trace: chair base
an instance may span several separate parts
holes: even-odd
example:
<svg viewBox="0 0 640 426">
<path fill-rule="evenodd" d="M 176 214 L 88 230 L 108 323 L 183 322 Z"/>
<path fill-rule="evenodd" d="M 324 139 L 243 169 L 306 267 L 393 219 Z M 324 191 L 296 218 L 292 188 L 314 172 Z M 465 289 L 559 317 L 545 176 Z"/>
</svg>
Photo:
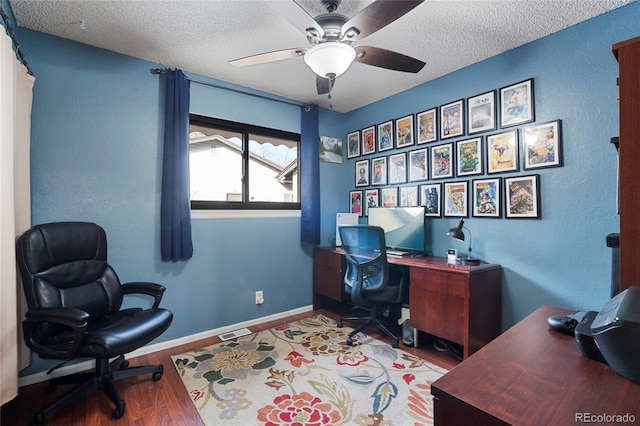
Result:
<svg viewBox="0 0 640 426">
<path fill-rule="evenodd" d="M 353 337 L 368 326 L 374 325 L 390 337 L 393 339 L 391 345 L 394 349 L 399 347 L 399 339 L 397 335 L 390 331 L 376 315 L 376 309 L 372 307 L 371 315 L 366 317 L 350 317 L 342 318 L 336 323 L 337 327 L 342 328 L 343 326 L 343 321 L 365 321 L 349 333 L 346 343 L 351 346 L 353 345 Z"/>
<path fill-rule="evenodd" d="M 55 391 L 58 385 L 70 385 L 74 384 L 78 386 L 36 414 L 33 421 L 33 425 L 43 425 L 44 417 L 50 414 L 69 403 L 79 398 L 87 392 L 94 389 L 102 390 L 115 405 L 112 415 L 113 419 L 120 419 L 125 413 L 125 402 L 120 392 L 115 385 L 115 381 L 125 378 L 145 374 L 152 374 L 152 381 L 159 381 L 163 375 L 163 365 L 129 367 L 129 362 L 121 355 L 110 362 L 106 359 L 97 359 L 95 372 L 80 373 L 52 379 L 45 389 L 45 393 L 51 393 Z"/>
</svg>

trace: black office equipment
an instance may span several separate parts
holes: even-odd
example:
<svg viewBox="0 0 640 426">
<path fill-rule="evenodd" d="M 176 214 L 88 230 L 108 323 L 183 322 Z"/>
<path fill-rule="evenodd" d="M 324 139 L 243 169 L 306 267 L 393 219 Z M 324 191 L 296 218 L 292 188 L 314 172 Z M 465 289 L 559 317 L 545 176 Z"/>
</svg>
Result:
<svg viewBox="0 0 640 426">
<path fill-rule="evenodd" d="M 381 227 L 366 225 L 344 225 L 339 230 L 347 263 L 347 267 L 344 279 L 345 291 L 350 294 L 352 302 L 358 306 L 369 309 L 369 316 L 341 318 L 337 323 L 337 327 L 343 327 L 343 321 L 365 321 L 350 333 L 347 339 L 347 344 L 352 345 L 354 336 L 369 325 L 375 325 L 385 333 L 392 338 L 392 347 L 397 348 L 400 339 L 383 324 L 383 315 L 388 307 L 390 312 L 396 310 L 399 314 L 402 302 L 408 300 L 408 280 L 403 268 L 390 269 L 387 260 L 385 237 L 385 232 Z"/>
<path fill-rule="evenodd" d="M 45 392 L 53 392 L 58 385 L 74 384 L 78 386 L 35 415 L 34 424 L 41 424 L 45 416 L 95 388 L 105 392 L 115 405 L 111 415 L 116 420 L 125 414 L 125 402 L 114 382 L 120 379 L 148 373 L 154 382 L 163 376 L 163 365 L 130 367 L 124 355 L 145 345 L 163 333 L 171 324 L 173 317 L 172 312 L 158 307 L 166 287 L 150 282 L 134 282 L 121 284 L 115 272 L 107 262 L 107 241 L 104 229 L 94 223 L 74 222 L 61 222 L 33 226 L 20 237 L 17 244 L 17 259 L 28 307 L 23 325 L 25 344 L 42 358 L 58 359 L 64 361 L 50 371 L 69 361 L 81 358 L 95 358 L 95 371 L 59 377 L 51 380 Z M 137 308 L 120 309 L 126 294 L 144 294 L 153 299 L 153 306 L 147 309 Z"/>
<path fill-rule="evenodd" d="M 606 303 L 591 324 L 591 333 L 596 341 L 597 345 L 608 365 L 619 374 L 640 384 L 640 286 L 631 286 Z"/>
<path fill-rule="evenodd" d="M 582 354 L 587 357 L 603 363 L 607 363 L 598 347 L 591 332 L 591 326 L 598 313 L 595 311 L 589 311 L 583 314 L 583 318 L 576 324 L 574 332 L 577 344 Z"/>
</svg>

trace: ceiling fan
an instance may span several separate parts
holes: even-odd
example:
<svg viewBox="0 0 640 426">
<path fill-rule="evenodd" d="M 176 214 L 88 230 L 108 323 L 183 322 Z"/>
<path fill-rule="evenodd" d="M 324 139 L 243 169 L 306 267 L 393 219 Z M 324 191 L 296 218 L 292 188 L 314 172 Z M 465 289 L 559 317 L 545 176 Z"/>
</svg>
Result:
<svg viewBox="0 0 640 426">
<path fill-rule="evenodd" d="M 330 94 L 336 78 L 345 72 L 354 61 L 373 66 L 404 72 L 417 73 L 425 66 L 424 62 L 396 52 L 371 46 L 351 46 L 352 43 L 360 40 L 390 24 L 416 7 L 425 0 L 376 0 L 350 19 L 335 12 L 342 0 L 320 0 L 326 12 L 314 18 L 293 1 L 276 1 L 267 0 L 266 3 L 302 32 L 306 34 L 311 48 L 292 48 L 259 54 L 233 60 L 228 63 L 237 66 L 243 66 L 260 64 L 296 58 L 302 56 L 305 62 L 316 75 L 317 94 Z"/>
</svg>

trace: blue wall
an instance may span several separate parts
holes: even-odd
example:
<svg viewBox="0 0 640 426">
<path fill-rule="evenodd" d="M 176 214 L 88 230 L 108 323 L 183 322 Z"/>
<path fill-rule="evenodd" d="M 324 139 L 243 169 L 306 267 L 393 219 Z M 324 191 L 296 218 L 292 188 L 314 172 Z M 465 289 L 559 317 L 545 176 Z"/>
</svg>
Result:
<svg viewBox="0 0 640 426">
<path fill-rule="evenodd" d="M 201 219 L 193 220 L 194 257 L 187 262 L 161 263 L 159 252 L 159 216 L 163 115 L 163 78 L 149 72 L 156 64 L 20 28 L 17 36 L 36 76 L 32 120 L 32 223 L 62 220 L 88 220 L 100 223 L 108 232 L 111 261 L 123 281 L 146 280 L 161 282 L 168 288 L 163 305 L 175 313 L 175 321 L 159 342 L 311 304 L 311 250 L 299 245 L 300 221 L 298 217 Z M 344 138 L 348 132 L 533 77 L 535 81 L 536 121 L 563 120 L 564 167 L 541 170 L 542 220 L 468 219 L 466 223 L 473 233 L 474 253 L 484 260 L 504 265 L 503 328 L 510 326 L 544 303 L 597 311 L 608 298 L 610 251 L 604 243 L 605 234 L 618 231 L 618 217 L 615 210 L 615 151 L 608 140 L 618 133 L 617 86 L 617 65 L 610 51 L 611 44 L 640 34 L 640 7 L 636 3 L 347 114 L 320 110 L 320 134 Z M 191 108 L 193 112 L 299 132 L 300 113 L 298 108 L 192 83 Z M 354 160 L 341 164 L 321 163 L 322 245 L 328 245 L 335 233 L 335 212 L 348 211 L 348 191 L 353 189 Z M 430 219 L 430 247 L 436 255 L 453 246 L 463 251 L 465 245 L 453 242 L 443 234 L 458 221 L 448 218 Z M 253 292 L 264 289 L 266 304 L 255 306 Z M 36 361 L 24 374 L 42 370 L 42 363 Z M 201 80 L 224 84 L 195 75 Z"/>
</svg>

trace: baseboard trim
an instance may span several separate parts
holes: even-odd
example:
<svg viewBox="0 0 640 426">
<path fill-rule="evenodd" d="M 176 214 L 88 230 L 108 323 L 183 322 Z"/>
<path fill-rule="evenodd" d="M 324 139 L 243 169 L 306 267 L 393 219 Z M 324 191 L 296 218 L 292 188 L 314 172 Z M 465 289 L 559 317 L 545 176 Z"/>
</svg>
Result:
<svg viewBox="0 0 640 426">
<path fill-rule="evenodd" d="M 242 328 L 248 327 L 298 314 L 309 312 L 313 310 L 313 305 L 308 305 L 299 308 L 238 323 L 213 329 L 171 340 L 145 346 L 128 354 L 127 359 L 130 359 L 163 350 L 226 333 Z M 18 378 L 18 386 L 22 387 L 37 383 L 43 382 L 55 378 L 88 370 L 95 367 L 95 361 L 84 361 L 69 366 L 61 367 L 55 370 L 49 375 L 45 371 Z"/>
</svg>

